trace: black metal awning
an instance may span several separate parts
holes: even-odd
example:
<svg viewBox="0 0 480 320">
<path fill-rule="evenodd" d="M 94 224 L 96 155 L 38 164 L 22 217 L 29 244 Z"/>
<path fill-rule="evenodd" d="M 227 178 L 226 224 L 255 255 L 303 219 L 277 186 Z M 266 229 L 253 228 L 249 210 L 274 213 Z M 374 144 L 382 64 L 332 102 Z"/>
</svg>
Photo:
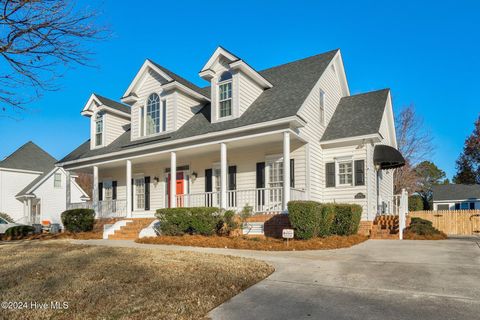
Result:
<svg viewBox="0 0 480 320">
<path fill-rule="evenodd" d="M 401 153 L 396 149 L 390 146 L 386 145 L 376 145 L 374 149 L 374 153 L 373 157 L 374 165 L 379 167 L 380 170 L 399 168 L 405 165 L 405 160 Z"/>
</svg>

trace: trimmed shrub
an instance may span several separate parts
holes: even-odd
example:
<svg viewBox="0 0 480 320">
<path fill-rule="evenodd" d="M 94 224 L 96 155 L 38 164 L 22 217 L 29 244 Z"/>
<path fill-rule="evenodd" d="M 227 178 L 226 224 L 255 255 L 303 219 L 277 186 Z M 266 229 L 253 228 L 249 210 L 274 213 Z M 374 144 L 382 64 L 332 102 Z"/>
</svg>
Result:
<svg viewBox="0 0 480 320">
<path fill-rule="evenodd" d="M 290 201 L 288 204 L 288 213 L 290 223 L 295 231 L 295 237 L 299 239 L 311 239 L 319 234 L 319 228 L 321 217 L 322 208 L 320 203 L 313 201 Z"/>
<path fill-rule="evenodd" d="M 233 215 L 229 212 L 222 213 L 219 208 L 199 207 L 195 207 L 191 208 L 173 208 L 157 209 L 156 217 L 160 220 L 160 227 L 162 234 L 169 235 L 197 234 L 209 236 L 221 232 L 225 224 L 233 224 Z"/>
<path fill-rule="evenodd" d="M 0 213 L 0 218 L 2 218 L 8 222 L 9 222 L 13 223 L 14 221 L 8 214 L 1 212 Z"/>
<path fill-rule="evenodd" d="M 435 228 L 433 226 L 431 221 L 423 219 L 417 217 L 413 217 L 411 220 L 410 226 L 406 229 L 406 231 L 411 232 L 417 235 L 424 236 L 431 236 L 443 234 L 442 232 Z"/>
<path fill-rule="evenodd" d="M 420 211 L 424 210 L 424 203 L 422 197 L 418 195 L 413 195 L 409 197 L 408 202 L 408 210 L 411 211 Z"/>
<path fill-rule="evenodd" d="M 11 239 L 20 239 L 34 232 L 34 228 L 31 226 L 23 225 L 19 225 L 21 226 L 15 226 L 11 227 L 5 231 L 5 237 Z"/>
<path fill-rule="evenodd" d="M 331 230 L 331 234 L 342 235 L 352 235 L 358 232 L 359 225 L 361 218 L 362 211 L 362 207 L 358 205 L 354 204 L 331 204 L 334 206 L 335 214 L 332 225 Z"/>
<path fill-rule="evenodd" d="M 318 231 L 318 236 L 323 237 L 325 237 L 331 235 L 331 231 L 333 222 L 335 217 L 335 206 L 331 204 L 323 204 L 325 205 L 321 205 L 320 222 L 319 220 Z"/>
<path fill-rule="evenodd" d="M 85 232 L 92 231 L 94 226 L 95 214 L 94 210 L 90 209 L 73 209 L 64 211 L 61 215 L 61 219 L 64 226 L 67 231 L 74 232 Z"/>
</svg>

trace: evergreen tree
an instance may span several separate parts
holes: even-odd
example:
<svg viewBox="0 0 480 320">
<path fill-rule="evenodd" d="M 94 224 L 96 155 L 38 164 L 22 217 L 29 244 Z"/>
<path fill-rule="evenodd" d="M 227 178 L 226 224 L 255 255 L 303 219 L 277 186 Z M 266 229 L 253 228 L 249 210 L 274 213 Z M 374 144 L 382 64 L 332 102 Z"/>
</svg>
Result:
<svg viewBox="0 0 480 320">
<path fill-rule="evenodd" d="M 463 151 L 459 157 L 456 162 L 457 172 L 454 177 L 453 181 L 458 184 L 480 184 L 480 116 L 475 122 L 474 129 L 471 135 L 466 139 Z"/>
</svg>

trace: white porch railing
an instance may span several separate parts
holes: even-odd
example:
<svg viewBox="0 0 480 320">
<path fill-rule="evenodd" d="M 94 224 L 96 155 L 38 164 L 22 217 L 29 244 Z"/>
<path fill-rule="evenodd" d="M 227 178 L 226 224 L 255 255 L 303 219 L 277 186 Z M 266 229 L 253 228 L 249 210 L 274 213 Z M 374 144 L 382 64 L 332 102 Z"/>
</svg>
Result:
<svg viewBox="0 0 480 320">
<path fill-rule="evenodd" d="M 227 190 L 227 210 L 241 211 L 245 207 L 252 207 L 253 213 L 277 213 L 282 211 L 283 187 L 277 187 L 273 188 L 260 188 L 237 190 Z M 177 207 L 196 207 L 200 206 L 211 207 L 220 207 L 220 192 L 204 192 L 206 193 L 201 193 L 177 195 L 176 198 Z M 290 200 L 305 200 L 305 192 L 300 189 L 290 189 Z"/>
<path fill-rule="evenodd" d="M 110 218 L 125 217 L 127 212 L 126 207 L 126 200 L 104 200 L 102 201 L 98 201 L 96 208 L 94 202 L 91 201 L 75 203 L 71 203 L 67 209 L 77 209 L 81 208 L 90 209 L 94 209 L 96 214 L 96 219 L 103 218 Z"/>
</svg>

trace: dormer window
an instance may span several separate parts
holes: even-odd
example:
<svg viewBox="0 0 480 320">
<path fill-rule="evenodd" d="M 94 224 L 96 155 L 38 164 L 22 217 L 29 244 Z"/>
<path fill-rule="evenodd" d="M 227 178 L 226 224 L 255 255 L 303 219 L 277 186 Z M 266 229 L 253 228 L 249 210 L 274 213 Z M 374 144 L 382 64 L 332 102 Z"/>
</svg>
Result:
<svg viewBox="0 0 480 320">
<path fill-rule="evenodd" d="M 146 136 L 159 133 L 165 131 L 167 123 L 166 122 L 167 110 L 166 99 L 160 99 L 159 95 L 155 93 L 151 93 L 147 100 L 146 106 L 142 106 L 139 111 L 140 112 L 139 119 L 140 136 Z"/>
<path fill-rule="evenodd" d="M 219 118 L 223 118 L 228 117 L 232 115 L 232 74 L 227 71 L 222 73 L 220 77 L 218 85 L 219 85 Z"/>
<path fill-rule="evenodd" d="M 103 128 L 104 130 L 103 112 L 99 112 L 96 114 L 95 123 L 95 146 L 97 147 L 103 145 Z"/>
</svg>

